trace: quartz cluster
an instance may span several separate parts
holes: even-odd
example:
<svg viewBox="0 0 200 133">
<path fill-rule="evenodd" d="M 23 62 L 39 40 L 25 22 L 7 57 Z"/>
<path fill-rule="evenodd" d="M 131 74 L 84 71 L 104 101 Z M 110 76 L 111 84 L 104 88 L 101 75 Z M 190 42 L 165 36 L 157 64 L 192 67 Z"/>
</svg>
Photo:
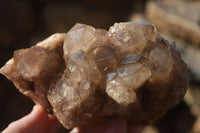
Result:
<svg viewBox="0 0 200 133">
<path fill-rule="evenodd" d="M 96 29 L 91 26 L 83 24 L 77 24 L 70 30 L 66 33 L 58 33 L 53 35 L 41 42 L 30 48 L 18 50 L 14 52 L 14 57 L 10 60 L 1 68 L 0 72 L 13 82 L 20 92 L 32 98 L 35 102 L 43 105 L 50 113 L 54 114 L 67 130 L 77 126 L 88 124 L 108 117 L 117 117 L 125 119 L 129 122 L 144 124 L 153 120 L 164 114 L 167 110 L 177 105 L 182 100 L 187 88 L 189 77 L 189 73 L 185 64 L 182 60 L 180 55 L 175 49 L 175 43 L 171 43 L 159 36 L 154 25 L 142 20 L 137 21 L 120 23 L 115 23 L 108 31 L 101 29 Z"/>
</svg>

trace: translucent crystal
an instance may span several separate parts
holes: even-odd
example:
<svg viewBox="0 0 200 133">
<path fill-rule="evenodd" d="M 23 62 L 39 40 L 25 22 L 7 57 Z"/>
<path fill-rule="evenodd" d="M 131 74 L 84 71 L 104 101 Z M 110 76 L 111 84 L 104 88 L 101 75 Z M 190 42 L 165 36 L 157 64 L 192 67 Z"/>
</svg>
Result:
<svg viewBox="0 0 200 133">
<path fill-rule="evenodd" d="M 60 32 L 49 37 L 43 41 L 30 48 L 18 50 L 14 52 L 14 58 L 11 59 L 5 66 L 0 69 L 0 72 L 7 76 L 9 78 L 8 79 L 12 80 L 15 85 L 19 90 L 20 92 L 29 97 L 35 102 L 40 104 L 43 105 L 49 112 L 51 109 L 51 105 L 50 105 L 48 100 L 47 99 L 47 94 L 49 86 L 54 79 L 63 71 L 65 67 L 64 62 L 62 58 L 63 54 L 62 53 L 63 50 L 62 45 L 63 42 L 65 37 L 65 33 L 60 34 Z"/>
<path fill-rule="evenodd" d="M 170 74 L 172 73 L 173 67 L 173 62 L 172 58 L 171 53 L 168 49 L 168 46 L 163 45 L 159 45 L 155 43 L 151 42 L 148 42 L 153 44 L 149 45 L 146 45 L 147 49 L 150 49 L 151 46 L 152 50 L 148 52 L 148 62 L 147 60 L 148 65 L 152 72 L 152 76 L 150 82 L 156 82 L 153 80 L 158 80 L 161 82 L 166 82 L 170 80 Z M 144 52 L 143 55 L 145 52 L 144 50 Z M 159 80 L 161 80 L 162 78 L 162 81 Z"/>
<path fill-rule="evenodd" d="M 71 30 L 67 32 L 63 47 L 65 59 L 67 63 L 68 59 L 68 55 L 69 56 L 74 53 L 78 51 L 78 50 L 82 50 L 85 52 L 89 51 L 92 47 L 100 45 L 104 45 L 107 41 L 108 43 L 108 36 L 107 31 L 106 31 L 102 29 L 96 29 L 91 26 L 83 24 L 79 24 L 79 23 L 75 25 Z"/>
<path fill-rule="evenodd" d="M 175 51 L 174 44 L 160 37 L 153 25 L 140 19 L 140 21 L 113 24 L 108 31 L 101 29 L 96 29 L 90 26 L 82 24 L 77 24 L 69 31 L 65 34 L 56 34 L 30 48 L 18 50 L 14 53 L 14 58 L 9 61 L 5 66 L 0 69 L 0 72 L 10 79 L 22 93 L 32 98 L 35 102 L 43 105 L 47 111 L 56 116 L 60 123 L 68 129 L 100 121 L 104 118 L 109 117 L 119 117 L 135 124 L 146 124 L 165 113 L 169 109 L 177 105 L 182 99 L 186 91 L 189 79 L 189 73 L 184 62 L 183 62 L 179 53 Z"/>
<path fill-rule="evenodd" d="M 135 24 L 139 24 L 146 25 L 153 25 L 143 20 L 137 20 L 132 22 Z"/>
<path fill-rule="evenodd" d="M 115 23 L 114 26 L 111 27 L 108 32 L 109 34 L 109 38 L 114 45 L 115 46 L 119 49 L 120 49 L 120 53 L 121 52 L 127 55 L 127 54 L 131 54 L 133 53 L 137 54 L 141 54 L 144 48 L 146 43 L 150 40 L 155 42 L 156 36 L 155 37 L 154 26 L 146 22 L 145 24 L 144 21 L 135 21 L 137 22 L 119 23 Z"/>
<path fill-rule="evenodd" d="M 118 53 L 116 49 L 111 45 L 106 45 L 102 46 L 99 46 L 93 49 L 91 53 L 91 54 L 99 68 L 102 70 L 106 71 L 107 70 L 115 67 L 118 63 Z"/>
<path fill-rule="evenodd" d="M 126 77 L 133 74 L 141 67 L 142 67 L 142 64 L 132 64 L 134 65 L 130 65 L 123 67 L 117 69 L 117 70 L 119 77 Z"/>
<path fill-rule="evenodd" d="M 126 84 L 121 83 L 123 82 L 119 80 L 121 79 L 116 79 L 114 80 L 110 81 L 112 82 L 107 82 L 106 91 L 107 94 L 118 103 L 123 106 L 127 106 L 128 105 L 135 102 L 136 100 L 136 94 L 133 89 L 126 86 L 124 85 Z"/>
<path fill-rule="evenodd" d="M 71 58 L 68 63 L 68 65 L 67 67 L 70 72 L 69 75 L 69 77 L 73 77 L 75 81 L 76 80 L 80 77 L 80 82 L 83 77 L 83 79 L 87 79 L 91 81 L 96 84 L 100 84 L 99 83 L 101 79 L 101 73 L 93 58 L 86 54 L 84 51 L 80 50 L 76 53 L 72 54 Z"/>
<path fill-rule="evenodd" d="M 64 55 L 70 55 L 78 51 L 79 50 L 87 51 L 96 40 L 97 39 L 94 34 L 95 29 L 91 26 L 86 25 L 82 24 L 78 24 L 80 23 L 77 24 L 69 31 L 68 32 L 66 35 L 66 36 L 63 47 L 64 51 Z"/>
<path fill-rule="evenodd" d="M 175 49 L 176 47 L 176 43 L 177 42 L 173 41 L 169 44 L 170 46 L 170 47 Z"/>
<path fill-rule="evenodd" d="M 60 121 L 63 124 L 67 127 L 69 127 L 73 126 L 74 122 L 81 124 L 79 120 L 79 122 L 74 119 L 71 113 L 73 112 L 77 112 L 77 117 L 79 117 L 79 118 L 85 115 L 86 112 L 84 112 L 85 109 L 87 112 L 88 108 L 91 111 L 96 108 L 91 109 L 91 106 L 94 106 L 94 102 L 96 102 L 95 98 L 94 97 L 95 90 L 94 85 L 92 85 L 91 81 L 83 80 L 76 80 L 72 79 L 75 77 L 68 77 L 68 79 L 67 79 L 64 77 L 62 77 L 62 78 L 58 80 L 55 86 L 51 86 L 53 87 L 49 90 L 48 97 L 49 101 L 50 100 L 53 107 L 53 111 L 54 111 L 56 116 Z M 83 104 L 85 102 L 88 104 Z M 84 108 L 84 110 L 82 109 L 80 108 Z M 66 121 L 71 120 L 68 122 Z"/>
<path fill-rule="evenodd" d="M 138 54 L 130 54 L 132 55 L 128 55 L 119 63 L 122 64 L 126 64 L 135 63 L 140 59 L 142 55 Z"/>
<path fill-rule="evenodd" d="M 37 46 L 29 49 L 21 50 L 16 51 L 14 54 L 14 59 L 16 63 L 15 65 L 16 65 L 17 70 L 19 70 L 23 77 L 29 80 L 33 80 L 35 78 L 39 78 L 44 79 L 42 78 L 48 77 L 52 75 L 56 75 L 56 71 L 58 66 L 62 65 L 63 62 L 62 61 L 59 56 L 54 52 L 49 51 L 41 47 L 37 47 Z M 50 75 L 49 71 L 52 71 Z M 48 67 L 45 66 L 49 65 L 48 66 Z"/>
<path fill-rule="evenodd" d="M 125 66 L 124 66 L 120 68 L 117 69 L 118 75 L 121 81 L 126 85 L 132 88 L 132 89 L 136 89 L 140 87 L 142 85 L 149 79 L 151 75 L 151 71 L 146 66 L 145 68 L 142 64 L 136 63 L 131 65 Z"/>
<path fill-rule="evenodd" d="M 117 76 L 117 73 L 115 72 L 111 72 L 113 73 L 108 73 L 107 77 L 109 81 L 110 81 Z"/>
</svg>

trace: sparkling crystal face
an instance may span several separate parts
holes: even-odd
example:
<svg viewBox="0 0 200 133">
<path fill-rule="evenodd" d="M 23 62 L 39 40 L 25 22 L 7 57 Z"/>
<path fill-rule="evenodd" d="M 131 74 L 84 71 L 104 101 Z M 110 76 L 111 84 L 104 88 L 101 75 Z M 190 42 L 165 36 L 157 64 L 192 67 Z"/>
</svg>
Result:
<svg viewBox="0 0 200 133">
<path fill-rule="evenodd" d="M 110 41 L 114 44 L 112 45 L 116 46 L 121 53 L 126 55 L 131 54 L 141 54 L 145 46 L 148 41 L 155 41 L 156 37 L 154 30 L 154 26 L 144 21 L 133 21 L 135 22 L 119 23 L 115 23 L 114 26 L 110 27 L 110 28 L 108 32 Z"/>
<path fill-rule="evenodd" d="M 170 108 L 178 104 L 184 96 L 189 78 L 189 74 L 187 69 L 179 54 L 175 50 L 175 44 L 169 42 L 162 38 L 158 37 L 154 26 L 147 22 L 142 20 L 138 21 L 121 23 L 115 23 L 108 31 L 101 29 L 95 29 L 94 27 L 82 24 L 77 24 L 65 34 L 56 34 L 32 47 L 28 49 L 17 50 L 14 55 L 14 59 L 10 60 L 0 71 L 2 73 L 12 80 L 16 86 L 21 92 L 30 97 L 35 101 L 43 105 L 54 114 L 63 125 L 65 127 L 69 129 L 78 126 L 91 123 L 100 120 L 104 117 L 118 117 L 123 118 L 130 122 L 137 123 L 147 123 L 157 117 L 164 113 Z"/>
</svg>

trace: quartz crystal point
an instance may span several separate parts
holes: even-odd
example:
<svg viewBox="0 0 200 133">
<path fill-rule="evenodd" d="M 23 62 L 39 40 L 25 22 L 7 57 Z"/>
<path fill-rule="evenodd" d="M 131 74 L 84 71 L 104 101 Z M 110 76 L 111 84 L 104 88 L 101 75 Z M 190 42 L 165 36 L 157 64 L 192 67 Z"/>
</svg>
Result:
<svg viewBox="0 0 200 133">
<path fill-rule="evenodd" d="M 155 26 L 142 20 L 138 21 L 121 23 L 116 23 L 108 31 L 101 29 L 96 29 L 91 26 L 81 24 L 77 24 L 65 34 L 56 34 L 30 48 L 15 51 L 14 57 L 1 68 L 0 72 L 13 82 L 20 92 L 32 98 L 34 102 L 39 103 L 45 107 L 49 112 L 56 116 L 59 121 L 68 129 L 78 126 L 94 123 L 108 117 L 117 117 L 125 119 L 129 122 L 137 124 L 146 124 L 162 115 L 169 109 L 177 105 L 182 100 L 187 88 L 189 77 L 189 73 L 184 62 L 182 60 L 179 53 L 175 50 L 175 46 L 159 36 Z"/>
<path fill-rule="evenodd" d="M 124 23 L 115 23 L 114 26 L 110 27 L 110 28 L 108 32 L 110 41 L 119 51 L 121 53 L 126 55 L 131 54 L 141 54 L 145 46 L 148 41 L 155 41 L 156 37 L 154 31 L 155 30 L 153 25 L 142 20 L 138 20 L 140 21 L 136 21 Z"/>
</svg>

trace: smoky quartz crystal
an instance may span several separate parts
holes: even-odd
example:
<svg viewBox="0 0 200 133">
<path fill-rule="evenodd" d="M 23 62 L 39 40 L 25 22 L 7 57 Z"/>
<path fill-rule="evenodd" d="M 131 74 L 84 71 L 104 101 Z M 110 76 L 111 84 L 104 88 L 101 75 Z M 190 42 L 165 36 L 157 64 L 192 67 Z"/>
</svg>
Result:
<svg viewBox="0 0 200 133">
<path fill-rule="evenodd" d="M 167 110 L 177 105 L 182 99 L 186 91 L 189 79 L 189 72 L 179 53 L 176 51 L 174 43 L 170 43 L 160 36 L 154 25 L 141 20 L 131 22 L 115 23 L 108 31 L 101 29 L 96 29 L 91 26 L 77 23 L 74 27 L 66 33 L 58 33 L 53 35 L 41 42 L 30 48 L 18 50 L 14 52 L 14 57 L 7 62 L 0 70 L 0 72 L 13 82 L 20 92 L 29 97 L 35 102 L 44 106 L 48 112 L 53 114 L 67 129 L 95 122 L 108 117 L 117 117 L 125 119 L 129 122 L 140 124 L 146 124 L 154 120 L 167 112 Z"/>
</svg>

